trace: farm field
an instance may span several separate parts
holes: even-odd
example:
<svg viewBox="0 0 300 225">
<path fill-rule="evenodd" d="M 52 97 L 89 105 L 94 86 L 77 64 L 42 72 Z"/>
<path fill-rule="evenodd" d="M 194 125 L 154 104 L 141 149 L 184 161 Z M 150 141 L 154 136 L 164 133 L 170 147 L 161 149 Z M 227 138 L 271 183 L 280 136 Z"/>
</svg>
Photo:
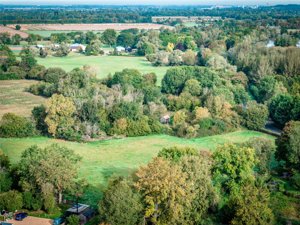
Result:
<svg viewBox="0 0 300 225">
<path fill-rule="evenodd" d="M 0 25 L 0 33 L 9 33 L 11 35 L 19 34 L 22 38 L 26 38 L 28 37 L 28 33 L 18 30 L 15 30 L 15 26 L 7 27 L 9 26 L 4 26 Z"/>
<path fill-rule="evenodd" d="M 36 31 L 44 30 L 65 31 L 103 31 L 107 29 L 113 29 L 118 31 L 135 28 L 138 29 L 157 29 L 157 30 L 163 27 L 169 28 L 173 28 L 171 26 L 161 25 L 163 24 L 147 23 L 102 23 L 84 24 L 80 23 L 82 24 L 22 24 L 22 31 L 33 30 L 38 30 Z M 16 24 L 10 24 L 12 25 L 8 25 L 8 27 L 13 28 L 15 28 Z"/>
<path fill-rule="evenodd" d="M 37 81 L 25 80 L 0 80 L 0 118 L 2 118 L 3 114 L 10 112 L 23 116 L 28 117 L 31 115 L 31 111 L 33 107 L 39 105 L 45 101 L 45 98 L 38 96 L 32 94 L 25 91 L 25 87 L 26 88 L 35 83 Z"/>
<path fill-rule="evenodd" d="M 42 36 L 43 37 L 49 37 L 52 35 L 50 34 L 57 33 L 65 33 L 74 32 L 71 30 L 26 30 L 25 32 L 29 34 L 33 34 Z"/>
<path fill-rule="evenodd" d="M 120 71 L 126 68 L 133 69 L 137 69 L 143 74 L 152 72 L 156 73 L 158 80 L 158 84 L 160 85 L 161 80 L 167 71 L 168 67 L 156 67 L 152 66 L 150 62 L 144 57 L 122 56 L 87 56 L 76 53 L 71 53 L 66 57 L 57 57 L 37 58 L 39 64 L 43 65 L 48 68 L 49 67 L 60 67 L 67 71 L 71 71 L 73 69 L 77 67 L 81 67 L 85 65 L 89 65 L 95 68 L 98 74 L 97 78 L 105 78 L 110 73 L 112 74 L 118 71 Z"/>
<path fill-rule="evenodd" d="M 105 185 L 112 174 L 121 175 L 127 175 L 127 174 L 140 166 L 145 164 L 153 157 L 164 147 L 177 146 L 188 146 L 193 147 L 199 150 L 213 150 L 220 144 L 229 142 L 238 143 L 246 141 L 253 137 L 265 137 L 270 139 L 274 138 L 270 136 L 259 132 L 243 130 L 226 134 L 200 138 L 190 139 L 186 139 L 165 135 L 157 135 L 138 137 L 134 137 L 84 143 L 71 142 L 67 141 L 52 139 L 44 137 L 22 138 L 0 138 L 0 147 L 9 157 L 14 164 L 19 160 L 22 151 L 32 145 L 37 145 L 43 147 L 56 142 L 73 150 L 83 158 L 80 164 L 79 176 L 85 179 L 91 184 L 98 185 L 100 184 Z"/>
</svg>

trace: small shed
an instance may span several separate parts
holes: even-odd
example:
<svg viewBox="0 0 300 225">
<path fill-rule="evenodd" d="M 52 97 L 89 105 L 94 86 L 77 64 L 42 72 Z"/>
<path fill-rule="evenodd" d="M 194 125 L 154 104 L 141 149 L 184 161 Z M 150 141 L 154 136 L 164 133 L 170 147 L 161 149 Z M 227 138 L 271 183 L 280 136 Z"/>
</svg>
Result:
<svg viewBox="0 0 300 225">
<path fill-rule="evenodd" d="M 70 51 L 74 52 L 78 52 L 83 51 L 84 52 L 86 48 L 87 47 L 81 44 L 76 43 L 71 45 L 70 46 Z"/>
<path fill-rule="evenodd" d="M 125 48 L 121 46 L 117 46 L 115 49 L 116 52 L 119 53 L 124 52 L 127 50 Z"/>
<path fill-rule="evenodd" d="M 170 115 L 165 115 L 160 118 L 160 122 L 163 124 L 169 124 L 170 122 Z"/>
<path fill-rule="evenodd" d="M 37 43 L 36 48 L 40 49 L 44 49 L 44 46 L 39 44 L 38 45 Z"/>
<path fill-rule="evenodd" d="M 266 46 L 267 48 L 271 48 L 275 46 L 275 42 L 273 40 L 269 40 L 269 41 Z"/>
</svg>

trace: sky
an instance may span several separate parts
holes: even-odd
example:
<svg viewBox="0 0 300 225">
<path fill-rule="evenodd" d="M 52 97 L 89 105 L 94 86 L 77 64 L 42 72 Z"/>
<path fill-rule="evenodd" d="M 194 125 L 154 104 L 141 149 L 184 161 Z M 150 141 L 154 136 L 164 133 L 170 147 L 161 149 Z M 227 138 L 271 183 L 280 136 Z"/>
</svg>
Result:
<svg viewBox="0 0 300 225">
<path fill-rule="evenodd" d="M 81 4 L 97 4 L 102 5 L 100 4 L 111 5 L 139 5 L 143 4 L 150 5 L 148 4 L 155 5 L 258 5 L 263 5 L 286 4 L 300 4 L 300 0 L 83 0 L 85 1 L 79 0 L 0 0 L 0 4 L 74 4 L 72 5 Z"/>
</svg>

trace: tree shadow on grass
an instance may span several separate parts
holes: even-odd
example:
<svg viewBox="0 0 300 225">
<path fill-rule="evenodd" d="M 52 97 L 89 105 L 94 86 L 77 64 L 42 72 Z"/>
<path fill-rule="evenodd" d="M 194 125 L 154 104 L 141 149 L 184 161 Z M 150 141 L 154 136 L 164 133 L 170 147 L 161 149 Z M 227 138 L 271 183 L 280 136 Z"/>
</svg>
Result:
<svg viewBox="0 0 300 225">
<path fill-rule="evenodd" d="M 98 208 L 99 201 L 103 198 L 103 193 L 107 187 L 109 180 L 114 177 L 121 176 L 127 176 L 133 173 L 136 169 L 125 167 L 108 167 L 102 169 L 102 174 L 104 178 L 104 182 L 101 184 L 95 185 L 89 184 L 85 187 L 82 195 L 80 198 L 80 202 L 87 204 L 91 206 L 96 209 Z"/>
</svg>

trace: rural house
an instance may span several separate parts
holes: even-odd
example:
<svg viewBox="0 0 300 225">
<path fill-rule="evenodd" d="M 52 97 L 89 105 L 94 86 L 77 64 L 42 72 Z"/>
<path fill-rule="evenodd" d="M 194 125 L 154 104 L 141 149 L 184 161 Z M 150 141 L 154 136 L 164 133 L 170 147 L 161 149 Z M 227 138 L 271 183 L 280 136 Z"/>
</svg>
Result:
<svg viewBox="0 0 300 225">
<path fill-rule="evenodd" d="M 70 51 L 75 52 L 82 52 L 80 51 L 84 52 L 86 48 L 87 47 L 81 44 L 75 43 L 76 44 L 71 44 L 70 47 Z"/>
<path fill-rule="evenodd" d="M 125 48 L 121 46 L 117 46 L 115 49 L 116 52 L 119 53 L 125 52 L 126 49 Z"/>
</svg>

